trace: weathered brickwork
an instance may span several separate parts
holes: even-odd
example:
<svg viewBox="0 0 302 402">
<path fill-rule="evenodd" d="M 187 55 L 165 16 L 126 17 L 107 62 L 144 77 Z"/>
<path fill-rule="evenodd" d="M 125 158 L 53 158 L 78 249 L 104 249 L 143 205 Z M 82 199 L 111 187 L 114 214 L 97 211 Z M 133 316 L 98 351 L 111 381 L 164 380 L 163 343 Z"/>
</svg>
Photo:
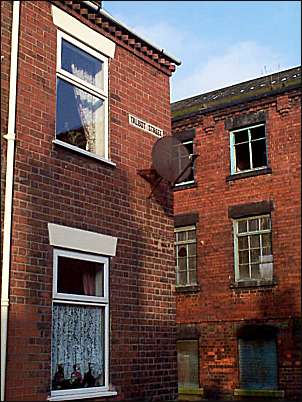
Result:
<svg viewBox="0 0 302 402">
<path fill-rule="evenodd" d="M 206 108 L 198 114 L 174 118 L 172 126 L 174 135 L 192 128 L 196 129 L 195 141 L 198 157 L 195 163 L 196 186 L 174 192 L 174 212 L 176 216 L 193 212 L 198 213 L 199 217 L 197 224 L 197 256 L 199 293 L 177 293 L 177 325 L 196 324 L 199 329 L 200 361 L 200 386 L 204 387 L 205 395 L 214 396 L 234 397 L 234 389 L 239 388 L 239 370 L 236 328 L 244 323 L 249 324 L 270 324 L 277 328 L 278 367 L 279 390 L 284 390 L 286 398 L 299 398 L 301 391 L 301 383 L 298 379 L 301 374 L 301 335 L 298 329 L 301 324 L 301 271 L 300 248 L 301 244 L 300 173 L 301 161 L 300 156 L 301 120 L 300 89 L 291 89 L 279 94 L 243 102 L 233 106 L 226 105 L 211 112 L 207 112 Z M 274 276 L 276 284 L 266 287 L 234 288 L 234 259 L 232 222 L 228 215 L 229 206 L 254 203 L 264 201 L 272 201 L 274 207 L 271 213 L 272 223 L 272 242 L 274 262 Z M 226 121 L 256 112 L 265 112 L 268 148 L 268 165 L 271 169 L 271 173 L 234 180 L 230 180 L 230 146 L 229 132 L 226 128 Z"/>
<path fill-rule="evenodd" d="M 169 88 L 169 71 L 154 65 L 123 46 L 117 46 L 114 59 L 110 60 L 109 71 L 110 133 L 110 157 L 116 168 L 53 144 L 55 133 L 56 89 L 56 28 L 52 21 L 50 1 L 27 1 L 21 3 L 17 102 L 16 143 L 10 291 L 6 400 L 46 400 L 50 390 L 51 315 L 52 291 L 52 248 L 49 244 L 47 225 L 50 222 L 118 237 L 117 256 L 112 259 L 110 266 L 111 343 L 110 350 L 110 381 L 118 392 L 117 400 L 134 399 L 162 400 L 173 399 L 176 393 L 175 306 L 173 290 L 174 277 L 172 196 L 163 184 L 153 198 L 149 199 L 150 184 L 137 174 L 137 169 L 150 169 L 151 151 L 156 137 L 128 125 L 128 113 L 134 114 L 169 132 L 171 126 Z M 5 0 L 1 4 L 3 23 L 3 66 L 2 131 L 6 132 L 7 112 L 11 3 Z M 94 29 L 94 25 L 70 9 L 65 9 Z M 5 165 L 5 146 L 3 152 Z"/>
</svg>

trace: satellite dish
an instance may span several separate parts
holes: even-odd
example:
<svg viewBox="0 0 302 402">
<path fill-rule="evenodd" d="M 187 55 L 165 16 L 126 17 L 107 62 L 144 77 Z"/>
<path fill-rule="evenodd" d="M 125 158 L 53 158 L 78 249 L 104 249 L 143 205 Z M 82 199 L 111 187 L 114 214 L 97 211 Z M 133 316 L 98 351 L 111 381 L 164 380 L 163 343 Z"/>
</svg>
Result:
<svg viewBox="0 0 302 402">
<path fill-rule="evenodd" d="M 154 145 L 152 151 L 152 157 L 153 167 L 161 178 L 166 179 L 170 184 L 174 185 L 178 181 L 185 181 L 190 174 L 191 169 L 188 168 L 192 165 L 192 160 L 189 153 L 187 149 L 176 137 L 170 136 L 159 138 Z"/>
</svg>

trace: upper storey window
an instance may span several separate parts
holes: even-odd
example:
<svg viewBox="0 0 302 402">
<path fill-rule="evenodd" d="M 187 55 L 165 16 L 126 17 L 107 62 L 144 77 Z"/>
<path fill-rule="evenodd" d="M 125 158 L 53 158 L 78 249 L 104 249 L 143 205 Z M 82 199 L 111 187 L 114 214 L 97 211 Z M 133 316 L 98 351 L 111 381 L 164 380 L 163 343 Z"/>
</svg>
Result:
<svg viewBox="0 0 302 402">
<path fill-rule="evenodd" d="M 267 150 L 265 126 L 264 124 L 258 124 L 250 127 L 232 131 L 230 136 L 231 164 L 231 173 L 233 174 L 251 171 L 267 167 Z"/>
<path fill-rule="evenodd" d="M 56 133 L 56 139 L 72 146 L 108 159 L 108 58 L 83 43 L 64 33 L 58 31 L 57 77 Z"/>
</svg>

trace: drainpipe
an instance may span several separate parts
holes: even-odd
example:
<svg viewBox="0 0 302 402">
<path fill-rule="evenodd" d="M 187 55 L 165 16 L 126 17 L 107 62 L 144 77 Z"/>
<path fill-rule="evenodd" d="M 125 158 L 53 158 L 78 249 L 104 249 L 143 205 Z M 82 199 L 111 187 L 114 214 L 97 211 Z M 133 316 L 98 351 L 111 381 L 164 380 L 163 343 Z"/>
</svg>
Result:
<svg viewBox="0 0 302 402">
<path fill-rule="evenodd" d="M 17 73 L 19 34 L 20 1 L 13 1 L 12 29 L 11 40 L 10 78 L 9 97 L 8 122 L 8 132 L 4 137 L 7 141 L 7 152 L 4 213 L 3 242 L 2 288 L 1 291 L 1 401 L 5 400 L 6 366 L 7 344 L 8 311 L 9 305 L 9 277 L 11 253 L 12 212 L 13 190 L 14 168 L 15 140 L 16 104 Z"/>
</svg>

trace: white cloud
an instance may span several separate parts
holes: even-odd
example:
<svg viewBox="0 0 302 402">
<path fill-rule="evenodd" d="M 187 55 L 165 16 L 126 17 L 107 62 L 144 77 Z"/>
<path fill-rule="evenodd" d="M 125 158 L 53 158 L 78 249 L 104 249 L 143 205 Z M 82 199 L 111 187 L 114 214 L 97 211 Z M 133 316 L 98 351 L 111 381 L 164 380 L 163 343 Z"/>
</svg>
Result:
<svg viewBox="0 0 302 402">
<path fill-rule="evenodd" d="M 249 42 L 239 42 L 222 51 L 222 53 L 207 57 L 202 53 L 198 57 L 194 57 L 195 65 L 192 69 L 188 69 L 184 76 L 179 81 L 176 73 L 173 79 L 173 100 L 178 100 L 231 85 L 271 73 L 271 72 L 286 68 L 280 55 L 275 53 L 270 49 L 251 41 Z"/>
</svg>

